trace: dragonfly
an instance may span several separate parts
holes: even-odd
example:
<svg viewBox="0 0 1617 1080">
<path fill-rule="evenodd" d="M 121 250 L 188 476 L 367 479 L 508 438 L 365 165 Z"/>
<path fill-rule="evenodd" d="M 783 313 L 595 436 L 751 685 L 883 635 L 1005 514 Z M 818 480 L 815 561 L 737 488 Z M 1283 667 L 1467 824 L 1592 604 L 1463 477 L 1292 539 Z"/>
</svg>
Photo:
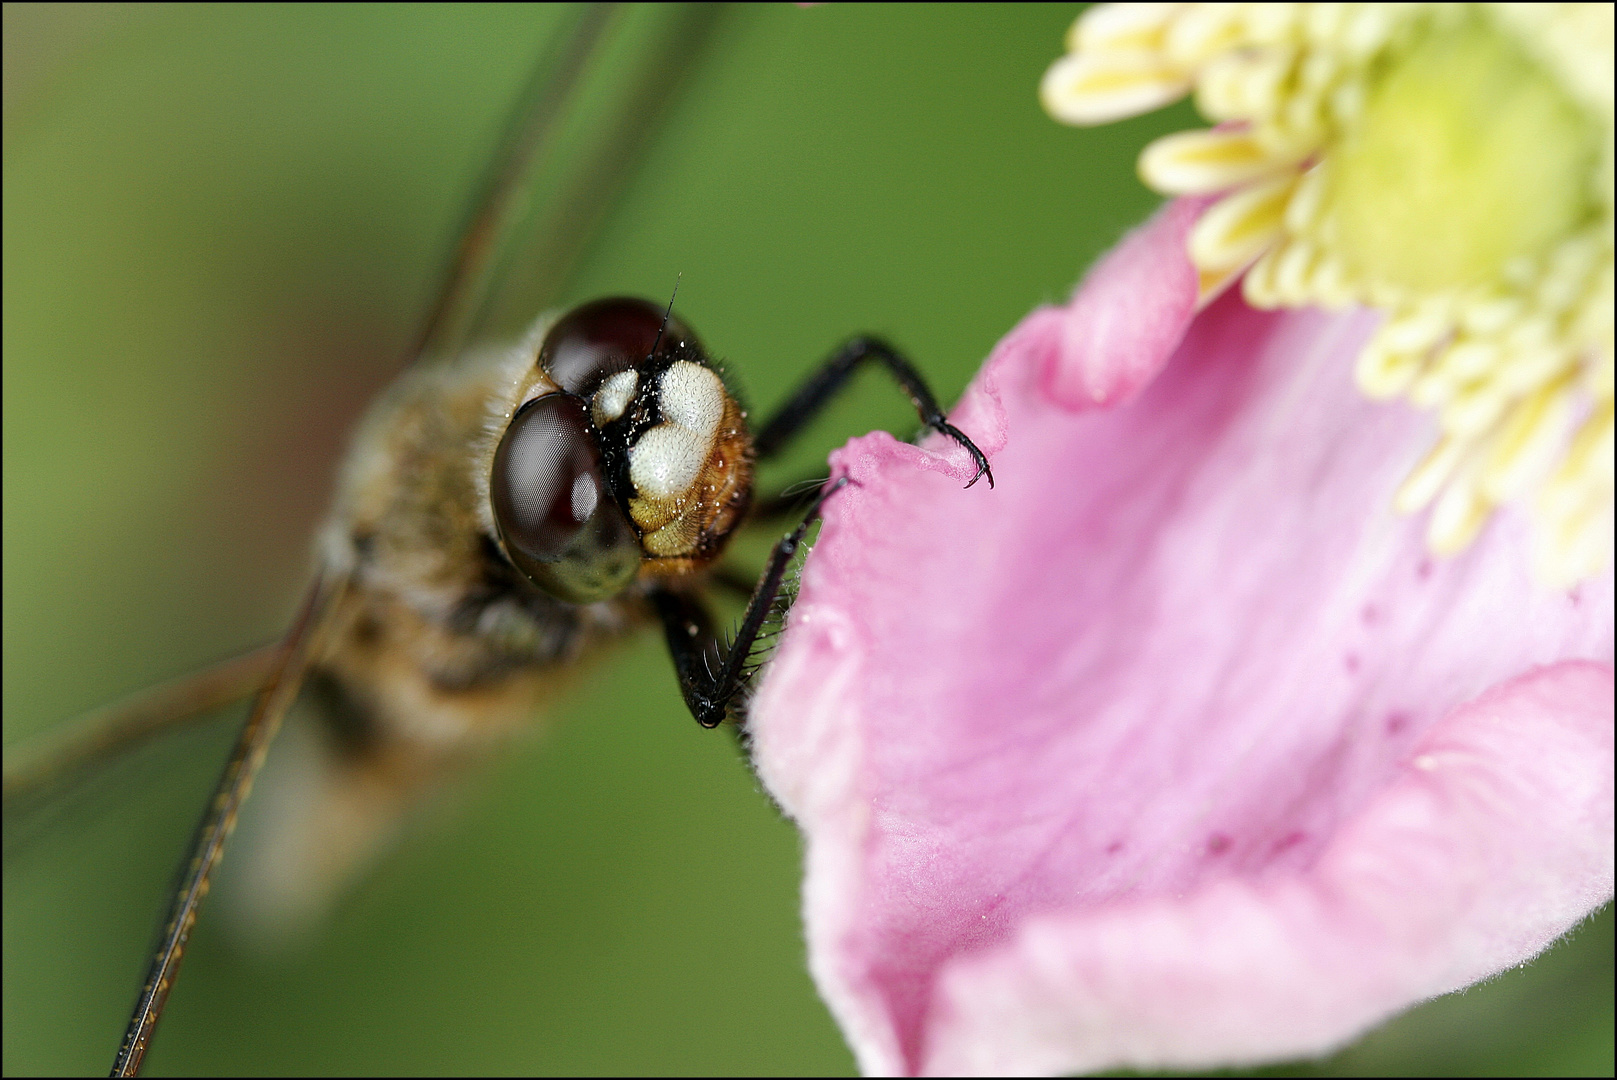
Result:
<svg viewBox="0 0 1617 1080">
<path fill-rule="evenodd" d="M 10 703 L 8 703 L 8 713 L 10 713 Z M 419 346 L 416 346 L 417 349 L 419 349 Z M 10 622 L 10 619 L 8 619 L 8 622 Z M 8 1023 L 10 1023 L 10 1020 L 8 1020 Z M 556 65 L 552 65 L 550 66 L 554 66 Z"/>
</svg>

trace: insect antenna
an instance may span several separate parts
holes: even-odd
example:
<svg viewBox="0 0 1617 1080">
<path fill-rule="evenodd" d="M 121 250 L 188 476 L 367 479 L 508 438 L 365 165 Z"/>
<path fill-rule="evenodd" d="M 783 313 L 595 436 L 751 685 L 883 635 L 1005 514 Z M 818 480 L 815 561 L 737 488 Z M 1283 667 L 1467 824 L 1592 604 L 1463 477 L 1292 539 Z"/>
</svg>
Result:
<svg viewBox="0 0 1617 1080">
<path fill-rule="evenodd" d="M 672 309 L 679 287 L 682 274 L 678 274 L 676 278 L 676 283 L 652 347 L 650 351 L 652 356 L 657 354 L 661 340 L 671 315 Z"/>
</svg>

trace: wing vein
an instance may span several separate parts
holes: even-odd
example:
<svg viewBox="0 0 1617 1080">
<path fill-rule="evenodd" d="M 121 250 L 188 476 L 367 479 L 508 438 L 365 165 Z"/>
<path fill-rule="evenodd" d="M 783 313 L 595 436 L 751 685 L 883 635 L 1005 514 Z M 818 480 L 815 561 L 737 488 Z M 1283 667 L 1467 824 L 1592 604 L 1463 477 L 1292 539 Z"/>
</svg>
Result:
<svg viewBox="0 0 1617 1080">
<path fill-rule="evenodd" d="M 323 573 L 310 586 L 297 619 L 275 651 L 274 664 L 233 749 L 192 841 L 189 860 L 168 912 L 161 938 L 110 1075 L 121 1077 L 138 1075 L 150 1038 L 161 1015 L 211 879 L 244 802 L 287 708 L 291 705 L 318 643 L 333 601 L 347 583 Z"/>
</svg>

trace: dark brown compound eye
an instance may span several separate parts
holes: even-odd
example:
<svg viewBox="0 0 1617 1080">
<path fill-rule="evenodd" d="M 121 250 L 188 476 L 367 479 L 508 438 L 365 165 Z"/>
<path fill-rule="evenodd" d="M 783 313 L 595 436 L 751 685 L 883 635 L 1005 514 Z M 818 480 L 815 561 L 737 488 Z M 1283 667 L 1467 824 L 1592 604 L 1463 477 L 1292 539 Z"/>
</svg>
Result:
<svg viewBox="0 0 1617 1080">
<path fill-rule="evenodd" d="M 495 521 L 512 563 L 534 583 L 559 598 L 582 603 L 614 596 L 636 575 L 641 557 L 638 540 L 603 481 L 598 451 L 584 401 L 567 394 L 553 394 L 535 400 L 517 414 L 503 436 L 495 454 L 489 492 Z"/>
<path fill-rule="evenodd" d="M 670 315 L 664 327 L 665 308 L 639 298 L 617 297 L 592 301 L 572 309 L 551 328 L 539 351 L 538 364 L 567 393 L 589 397 L 607 376 L 639 365 L 652 355 L 654 345 L 658 355 L 671 353 L 682 345 L 701 348 L 694 335 L 680 319 Z"/>
</svg>

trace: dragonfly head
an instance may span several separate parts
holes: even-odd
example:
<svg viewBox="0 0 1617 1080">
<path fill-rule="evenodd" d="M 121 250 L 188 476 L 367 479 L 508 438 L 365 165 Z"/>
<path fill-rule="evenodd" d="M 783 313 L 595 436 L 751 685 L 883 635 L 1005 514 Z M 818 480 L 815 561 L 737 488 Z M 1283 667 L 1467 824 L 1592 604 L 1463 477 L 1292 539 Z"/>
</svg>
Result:
<svg viewBox="0 0 1617 1080">
<path fill-rule="evenodd" d="M 743 412 L 689 327 L 662 307 L 636 298 L 607 298 L 575 307 L 552 325 L 539 348 L 535 363 L 545 377 L 543 392 L 524 403 L 514 414 L 495 451 L 490 491 L 495 522 L 511 562 L 541 589 L 570 602 L 588 602 L 614 596 L 638 577 L 672 577 L 698 570 L 716 558 L 749 509 L 752 486 L 752 450 Z"/>
</svg>

